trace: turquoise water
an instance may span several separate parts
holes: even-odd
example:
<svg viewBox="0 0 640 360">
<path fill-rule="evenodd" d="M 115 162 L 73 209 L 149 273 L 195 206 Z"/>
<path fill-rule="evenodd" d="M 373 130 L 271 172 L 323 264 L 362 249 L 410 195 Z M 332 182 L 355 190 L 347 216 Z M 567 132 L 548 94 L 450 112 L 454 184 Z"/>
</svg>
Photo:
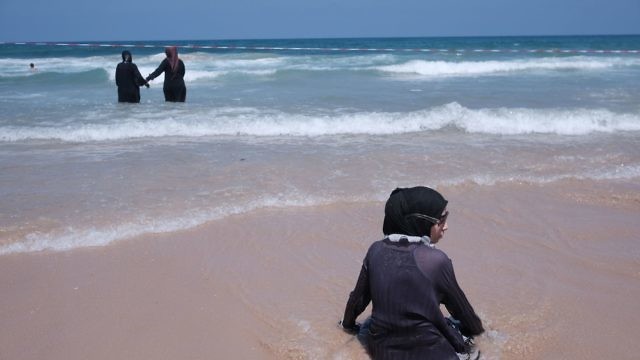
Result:
<svg viewBox="0 0 640 360">
<path fill-rule="evenodd" d="M 417 184 L 442 185 L 469 181 L 484 184 L 506 181 L 548 182 L 566 178 L 624 180 L 640 177 L 640 36 L 585 36 L 577 37 L 531 37 L 194 41 L 107 43 L 127 45 L 143 75 L 151 73 L 163 58 L 163 45 L 177 45 L 186 66 L 187 103 L 167 105 L 162 96 L 162 76 L 142 91 L 142 104 L 118 104 L 113 74 L 124 46 L 32 44 L 0 44 L 0 228 L 0 253 L 66 248 L 105 244 L 141 234 L 187 228 L 210 220 L 267 206 L 310 206 L 338 201 L 366 201 L 382 199 L 395 186 Z M 29 63 L 35 63 L 37 71 L 29 71 Z"/>
<path fill-rule="evenodd" d="M 468 132 L 507 133 L 551 132 L 558 133 L 636 130 L 638 125 L 628 124 L 628 116 L 637 118 L 640 89 L 640 53 L 563 53 L 558 51 L 593 51 L 640 50 L 640 36 L 604 36 L 596 37 L 417 38 L 397 39 L 259 40 L 206 42 L 133 42 L 128 44 L 158 46 L 153 48 L 129 48 L 144 76 L 153 71 L 162 58 L 162 46 L 169 43 L 181 46 L 180 52 L 187 65 L 188 97 L 194 119 L 180 123 L 182 130 L 174 133 L 166 128 L 140 133 L 135 136 L 214 135 L 225 133 L 314 135 L 329 133 L 367 133 L 368 129 L 360 124 L 372 111 L 396 115 L 383 117 L 388 127 L 371 131 L 394 133 L 452 125 Z M 12 141 L 33 138 L 69 140 L 85 140 L 70 134 L 89 124 L 110 125 L 110 131 L 92 135 L 96 140 L 128 137 L 130 127 L 140 122 L 111 124 L 117 118 L 122 118 L 115 102 L 114 70 L 123 47 L 31 45 L 0 45 L 0 93 L 5 114 L 0 118 L 1 140 Z M 456 121 L 446 117 L 423 116 L 418 113 L 453 104 L 477 116 L 479 110 L 510 109 L 521 115 L 508 120 L 514 127 L 488 122 L 474 128 L 468 122 L 478 123 L 478 119 L 467 118 Z M 142 90 L 143 103 L 152 106 L 151 113 L 163 103 L 160 78 L 150 90 Z M 184 46 L 219 46 L 279 47 L 285 50 L 188 49 Z M 207 112 L 213 108 L 226 108 L 235 125 L 219 124 Z M 593 124 L 601 122 L 593 111 L 612 111 L 611 121 L 601 127 Z M 547 110 L 566 113 L 549 127 L 545 120 Z M 374 49 L 378 51 L 340 51 L 304 49 L 347 49 Z M 248 115 L 239 109 L 253 109 L 264 115 Z M 324 124 L 332 130 L 308 126 L 310 122 Z M 30 62 L 35 63 L 38 71 L 33 73 L 27 69 Z M 415 127 L 407 124 L 416 116 L 421 117 Z M 406 49 L 431 49 L 431 52 L 402 51 Z M 154 120 L 165 121 L 161 111 Z M 553 50 L 558 52 L 527 52 L 534 50 Z M 277 124 L 291 121 L 284 129 Z M 528 117 L 527 122 L 520 119 L 523 113 Z M 477 50 L 500 50 L 496 52 L 481 52 Z"/>
</svg>

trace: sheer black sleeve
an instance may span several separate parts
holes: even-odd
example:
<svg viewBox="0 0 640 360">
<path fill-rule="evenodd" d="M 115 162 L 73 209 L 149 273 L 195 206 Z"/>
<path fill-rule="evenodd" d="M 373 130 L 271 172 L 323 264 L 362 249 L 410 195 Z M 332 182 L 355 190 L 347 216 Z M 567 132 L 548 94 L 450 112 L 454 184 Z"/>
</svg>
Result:
<svg viewBox="0 0 640 360">
<path fill-rule="evenodd" d="M 345 329 L 352 329 L 356 328 L 356 319 L 366 308 L 371 301 L 371 297 L 369 283 L 367 263 L 367 259 L 364 260 L 355 288 L 350 294 L 345 310 L 342 325 Z"/>
<path fill-rule="evenodd" d="M 131 64 L 133 65 L 133 70 L 136 84 L 139 86 L 146 84 L 147 82 L 141 74 L 138 68 L 135 64 Z"/>
<path fill-rule="evenodd" d="M 447 258 L 442 264 L 441 269 L 441 290 L 444 296 L 442 302 L 445 306 L 450 314 L 461 323 L 460 329 L 463 335 L 468 336 L 473 336 L 481 334 L 484 330 L 482 323 L 464 294 L 457 282 L 451 260 Z"/>
<path fill-rule="evenodd" d="M 166 59 L 164 59 L 155 71 L 148 75 L 146 79 L 147 81 L 155 79 L 157 77 L 166 70 L 167 66 L 169 66 L 168 60 Z"/>
</svg>

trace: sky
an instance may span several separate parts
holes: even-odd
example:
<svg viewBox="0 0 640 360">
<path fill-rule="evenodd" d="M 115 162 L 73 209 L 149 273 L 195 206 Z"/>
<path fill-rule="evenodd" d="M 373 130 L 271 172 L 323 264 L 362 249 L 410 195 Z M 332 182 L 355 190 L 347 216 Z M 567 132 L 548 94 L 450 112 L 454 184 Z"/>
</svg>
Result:
<svg viewBox="0 0 640 360">
<path fill-rule="evenodd" d="M 134 0 L 125 2 L 85 0 L 0 0 L 0 41 L 8 42 L 19 41 L 196 40 L 303 38 L 476 36 L 640 34 L 640 0 L 358 0 Z"/>
</svg>

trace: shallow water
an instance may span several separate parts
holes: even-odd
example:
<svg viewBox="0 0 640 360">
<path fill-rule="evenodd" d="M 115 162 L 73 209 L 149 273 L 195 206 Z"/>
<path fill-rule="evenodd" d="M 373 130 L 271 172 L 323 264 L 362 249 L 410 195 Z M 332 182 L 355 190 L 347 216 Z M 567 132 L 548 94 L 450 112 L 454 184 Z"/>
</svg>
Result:
<svg viewBox="0 0 640 360">
<path fill-rule="evenodd" d="M 223 218 L 189 230 L 138 237 L 109 246 L 63 252 L 6 254 L 0 262 L 0 287 L 5 295 L 0 300 L 2 322 L 0 344 L 8 358 L 38 359 L 44 356 L 53 359 L 109 358 L 131 356 L 160 359 L 218 357 L 273 359 L 367 359 L 361 344 L 337 327 L 369 244 L 380 238 L 384 202 L 353 202 L 345 200 L 326 205 L 259 209 Z M 565 180 L 541 185 L 505 183 L 490 185 L 464 184 L 439 188 L 449 201 L 449 229 L 438 246 L 452 258 L 458 281 L 486 327 L 486 333 L 476 339 L 486 359 L 613 358 L 632 359 L 639 349 L 632 335 L 640 329 L 636 301 L 640 293 L 640 249 L 637 244 L 640 198 L 637 183 Z"/>
<path fill-rule="evenodd" d="M 113 76 L 120 48 L 0 44 L 0 190 L 3 201 L 0 210 L 0 254 L 47 249 L 61 250 L 110 243 L 137 235 L 189 228 L 211 220 L 263 207 L 329 204 L 339 199 L 363 201 L 382 200 L 392 188 L 420 183 L 435 186 L 468 182 L 525 181 L 541 183 L 565 178 L 631 180 L 640 176 L 638 146 L 640 131 L 640 59 L 637 54 L 617 52 L 640 47 L 638 36 L 597 37 L 287 40 L 230 42 L 217 45 L 280 47 L 286 50 L 213 50 L 181 48 L 187 71 L 188 103 L 169 104 L 162 102 L 161 79 L 142 91 L 142 105 L 117 104 Z M 144 75 L 151 72 L 163 57 L 159 41 L 156 48 L 133 48 L 134 58 Z M 348 47 L 390 50 L 345 52 L 310 50 Z M 416 48 L 450 50 L 434 52 L 402 51 Z M 538 49 L 562 49 L 573 52 L 529 52 Z M 178 42 L 178 45 L 207 45 L 207 42 Z M 36 63 L 37 72 L 27 70 L 28 62 Z M 476 52 L 480 49 L 500 49 L 496 52 Z"/>
</svg>

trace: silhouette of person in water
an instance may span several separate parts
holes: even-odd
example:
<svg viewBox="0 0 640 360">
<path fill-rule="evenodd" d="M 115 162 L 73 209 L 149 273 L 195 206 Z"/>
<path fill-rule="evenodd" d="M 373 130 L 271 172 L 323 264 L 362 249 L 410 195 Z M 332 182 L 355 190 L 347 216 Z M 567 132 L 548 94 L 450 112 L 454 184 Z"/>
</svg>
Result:
<svg viewBox="0 0 640 360">
<path fill-rule="evenodd" d="M 149 81 L 157 77 L 162 73 L 165 73 L 163 89 L 166 102 L 185 102 L 186 98 L 186 87 L 184 82 L 185 66 L 182 60 L 178 58 L 177 48 L 174 45 L 165 49 L 166 58 L 161 63 L 156 70 L 147 76 L 146 80 Z"/>
<path fill-rule="evenodd" d="M 118 102 L 136 103 L 140 103 L 140 92 L 139 88 L 142 84 L 149 88 L 148 82 L 143 77 L 136 66 L 132 61 L 132 54 L 126 50 L 122 52 L 122 62 L 117 65 L 115 78 L 118 89 Z"/>
<path fill-rule="evenodd" d="M 30 63 L 29 66 L 31 72 L 37 72 L 37 70 L 34 63 Z"/>
</svg>

